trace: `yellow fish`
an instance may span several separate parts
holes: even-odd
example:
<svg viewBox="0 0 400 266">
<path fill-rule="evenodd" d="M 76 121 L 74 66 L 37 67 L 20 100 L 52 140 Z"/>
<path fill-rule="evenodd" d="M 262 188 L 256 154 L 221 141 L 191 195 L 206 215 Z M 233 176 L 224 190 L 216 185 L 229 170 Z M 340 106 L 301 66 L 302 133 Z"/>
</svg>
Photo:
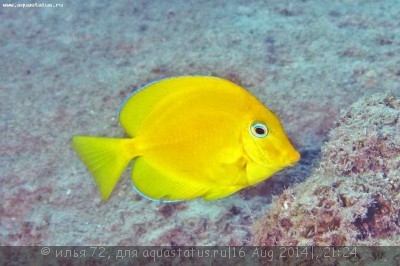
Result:
<svg viewBox="0 0 400 266">
<path fill-rule="evenodd" d="M 288 139 L 277 116 L 269 110 L 258 100 L 243 88 L 227 80 L 209 76 L 184 76 L 165 79 L 151 83 L 130 95 L 122 104 L 118 113 L 120 123 L 130 138 L 109 138 L 85 136 L 74 136 L 72 142 L 73 147 L 94 177 L 104 202 L 108 199 L 124 170 L 135 157 L 132 173 L 132 180 L 135 190 L 145 198 L 162 201 L 175 201 L 202 198 L 212 200 L 228 196 L 244 188 L 261 182 L 280 170 L 297 162 L 300 156 Z"/>
</svg>

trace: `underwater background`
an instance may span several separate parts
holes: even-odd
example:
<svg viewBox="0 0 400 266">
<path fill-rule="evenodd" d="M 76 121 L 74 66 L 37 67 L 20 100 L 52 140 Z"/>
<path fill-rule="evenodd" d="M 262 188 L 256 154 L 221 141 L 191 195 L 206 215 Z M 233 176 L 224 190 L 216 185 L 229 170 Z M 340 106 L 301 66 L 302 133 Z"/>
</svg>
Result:
<svg viewBox="0 0 400 266">
<path fill-rule="evenodd" d="M 0 6 L 0 229 L 0 245 L 165 245 L 170 246 L 207 245 L 395 245 L 400 243 L 400 169 L 400 102 L 400 6 L 397 0 L 387 1 L 346 0 L 260 1 L 87 1 L 64 2 L 56 0 L 45 4 L 63 4 L 57 7 L 8 7 L 3 0 Z M 257 185 L 223 199 L 208 202 L 199 200 L 168 204 L 143 199 L 132 189 L 129 169 L 124 174 L 109 200 L 103 203 L 91 176 L 72 149 L 70 143 L 72 136 L 78 134 L 119 137 L 125 136 L 116 116 L 117 108 L 127 95 L 151 81 L 179 75 L 210 75 L 228 79 L 246 88 L 279 116 L 291 141 L 303 157 L 298 164 Z"/>
</svg>

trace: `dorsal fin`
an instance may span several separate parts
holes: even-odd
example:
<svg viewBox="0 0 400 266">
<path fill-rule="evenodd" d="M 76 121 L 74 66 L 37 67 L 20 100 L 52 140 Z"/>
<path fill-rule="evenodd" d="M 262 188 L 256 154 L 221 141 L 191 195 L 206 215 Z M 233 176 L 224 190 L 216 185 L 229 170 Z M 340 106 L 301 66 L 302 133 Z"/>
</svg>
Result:
<svg viewBox="0 0 400 266">
<path fill-rule="evenodd" d="M 239 87 L 229 81 L 215 77 L 209 76 L 183 76 L 179 77 L 168 78 L 153 82 L 137 90 L 127 97 L 121 105 L 118 111 L 119 120 L 122 126 L 129 136 L 134 137 L 138 135 L 143 123 L 152 113 L 155 106 L 168 96 L 181 93 L 185 90 L 195 90 L 201 88 L 225 88 L 230 87 L 232 90 L 232 86 Z"/>
</svg>

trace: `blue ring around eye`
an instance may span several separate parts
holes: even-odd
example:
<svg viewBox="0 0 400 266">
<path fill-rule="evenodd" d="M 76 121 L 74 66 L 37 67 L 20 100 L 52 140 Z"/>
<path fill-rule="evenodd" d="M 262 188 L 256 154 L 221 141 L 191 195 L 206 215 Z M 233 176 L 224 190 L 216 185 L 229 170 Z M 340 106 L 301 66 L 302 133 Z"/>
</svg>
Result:
<svg viewBox="0 0 400 266">
<path fill-rule="evenodd" d="M 268 128 L 265 124 L 258 122 L 254 122 L 250 127 L 250 131 L 252 134 L 254 136 L 258 138 L 263 138 L 267 136 L 268 134 Z"/>
</svg>

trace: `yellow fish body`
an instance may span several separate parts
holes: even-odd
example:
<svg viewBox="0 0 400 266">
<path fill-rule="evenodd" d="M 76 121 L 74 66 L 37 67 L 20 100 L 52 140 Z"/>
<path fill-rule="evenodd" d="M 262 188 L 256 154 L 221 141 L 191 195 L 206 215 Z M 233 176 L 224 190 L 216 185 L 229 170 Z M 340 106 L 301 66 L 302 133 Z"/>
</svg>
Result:
<svg viewBox="0 0 400 266">
<path fill-rule="evenodd" d="M 183 76 L 156 81 L 133 93 L 121 106 L 119 112 L 120 123 L 131 138 L 116 139 L 85 136 L 74 136 L 72 142 L 73 147 L 92 174 L 97 184 L 103 200 L 107 200 L 129 162 L 135 158 L 132 173 L 132 183 L 137 192 L 148 199 L 166 201 L 188 200 L 201 197 L 208 201 L 228 196 L 244 188 L 261 182 L 283 168 L 295 164 L 300 158 L 299 153 L 293 148 L 284 131 L 278 118 L 259 101 L 243 88 L 227 80 L 208 76 Z"/>
</svg>

